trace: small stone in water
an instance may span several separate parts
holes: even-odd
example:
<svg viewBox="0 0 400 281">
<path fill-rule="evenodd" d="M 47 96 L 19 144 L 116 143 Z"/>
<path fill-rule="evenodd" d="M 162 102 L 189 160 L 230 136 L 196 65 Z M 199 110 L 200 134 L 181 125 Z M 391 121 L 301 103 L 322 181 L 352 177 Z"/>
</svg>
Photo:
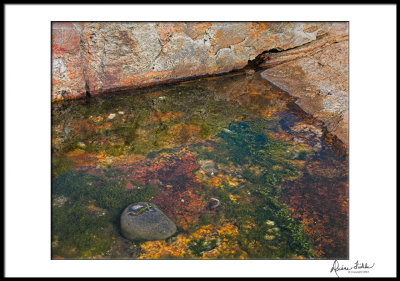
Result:
<svg viewBox="0 0 400 281">
<path fill-rule="evenodd" d="M 86 144 L 82 142 L 79 142 L 78 145 L 79 147 L 84 148 L 86 147 Z"/>
<path fill-rule="evenodd" d="M 68 200 L 69 199 L 62 195 L 54 199 L 52 205 L 55 207 L 60 207 L 64 205 Z"/>
<path fill-rule="evenodd" d="M 267 225 L 274 226 L 275 225 L 274 221 L 268 220 L 266 222 Z"/>
<path fill-rule="evenodd" d="M 123 212 L 121 216 L 121 231 L 124 237 L 130 240 L 163 240 L 169 237 L 175 233 L 177 229 L 175 223 L 170 220 L 156 205 L 146 202 L 139 202 L 128 206 Z"/>
</svg>

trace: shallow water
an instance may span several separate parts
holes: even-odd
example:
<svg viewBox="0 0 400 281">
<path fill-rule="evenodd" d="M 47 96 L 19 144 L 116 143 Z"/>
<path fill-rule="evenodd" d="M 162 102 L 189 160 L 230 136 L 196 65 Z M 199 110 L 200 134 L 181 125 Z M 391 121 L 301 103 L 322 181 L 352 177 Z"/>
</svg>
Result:
<svg viewBox="0 0 400 281">
<path fill-rule="evenodd" d="M 234 73 L 221 76 L 155 87 L 125 91 L 84 100 L 55 103 L 52 109 L 52 257 L 56 259 L 300 259 L 346 259 L 348 254 L 348 160 L 342 146 L 329 139 L 323 126 L 296 106 L 292 98 L 259 77 L 259 73 Z M 164 241 L 131 242 L 122 237 L 119 230 L 119 217 L 124 208 L 132 202 L 153 202 L 177 224 L 178 232 Z"/>
</svg>

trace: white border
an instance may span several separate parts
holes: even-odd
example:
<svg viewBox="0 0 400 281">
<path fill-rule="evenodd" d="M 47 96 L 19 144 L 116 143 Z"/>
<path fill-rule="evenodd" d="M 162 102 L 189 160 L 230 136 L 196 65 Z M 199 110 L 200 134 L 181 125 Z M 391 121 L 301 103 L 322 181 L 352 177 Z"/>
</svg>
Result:
<svg viewBox="0 0 400 281">
<path fill-rule="evenodd" d="M 396 76 L 396 6 L 392 5 L 184 5 L 100 5 L 5 5 L 5 45 L 6 57 L 5 79 L 6 142 L 5 241 L 5 273 L 7 277 L 25 276 L 34 277 L 74 277 L 78 276 L 97 277 L 130 277 L 149 276 L 170 277 L 187 276 L 200 277 L 325 276 L 333 276 L 329 271 L 333 261 L 99 261 L 50 261 L 50 21 L 173 21 L 350 21 L 350 248 L 350 261 L 376 262 L 369 275 L 348 275 L 353 277 L 370 276 L 395 276 L 396 272 Z"/>
</svg>

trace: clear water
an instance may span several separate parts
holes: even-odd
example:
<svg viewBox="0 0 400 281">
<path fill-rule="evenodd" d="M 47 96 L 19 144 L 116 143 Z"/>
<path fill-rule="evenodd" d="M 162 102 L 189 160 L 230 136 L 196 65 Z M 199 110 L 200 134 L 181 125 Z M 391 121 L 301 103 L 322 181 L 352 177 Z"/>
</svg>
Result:
<svg viewBox="0 0 400 281">
<path fill-rule="evenodd" d="M 52 110 L 52 258 L 57 259 L 332 259 L 346 259 L 348 255 L 348 169 L 347 152 L 340 143 L 330 138 L 323 126 L 296 106 L 293 99 L 261 78 L 257 73 L 237 73 L 162 86 L 114 93 L 85 100 L 54 103 Z M 134 202 L 153 202 L 177 225 L 178 232 L 164 241 L 128 241 L 120 235 L 119 217 L 125 207 Z"/>
</svg>

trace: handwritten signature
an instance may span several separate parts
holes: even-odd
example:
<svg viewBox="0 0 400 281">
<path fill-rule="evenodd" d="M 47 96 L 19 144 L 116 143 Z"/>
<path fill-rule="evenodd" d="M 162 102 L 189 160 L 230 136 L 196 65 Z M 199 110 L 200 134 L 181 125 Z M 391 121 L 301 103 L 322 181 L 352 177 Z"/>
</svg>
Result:
<svg viewBox="0 0 400 281">
<path fill-rule="evenodd" d="M 341 271 L 362 270 L 360 269 L 370 269 L 374 267 L 375 265 L 375 263 L 374 262 L 372 266 L 365 263 L 360 262 L 357 260 L 352 266 L 348 266 L 340 265 L 338 261 L 336 260 L 335 260 L 330 271 L 330 273 L 335 272 L 336 276 L 339 277 L 338 272 Z"/>
</svg>

